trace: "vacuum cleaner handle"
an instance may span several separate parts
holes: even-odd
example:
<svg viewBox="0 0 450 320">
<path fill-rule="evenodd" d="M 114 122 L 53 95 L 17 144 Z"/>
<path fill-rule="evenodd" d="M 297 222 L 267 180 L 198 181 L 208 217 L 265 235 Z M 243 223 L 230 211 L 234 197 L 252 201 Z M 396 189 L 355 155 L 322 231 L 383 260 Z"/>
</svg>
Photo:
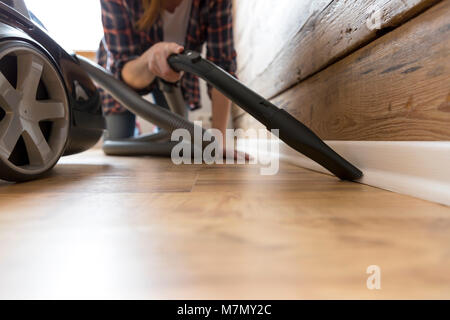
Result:
<svg viewBox="0 0 450 320">
<path fill-rule="evenodd" d="M 198 52 L 185 50 L 182 54 L 176 54 L 172 55 L 168 58 L 168 62 L 172 69 L 176 71 L 182 71 L 189 72 L 203 79 L 217 89 L 264 125 L 268 130 L 275 129 L 279 129 L 279 138 L 293 148 L 303 154 L 315 161 L 343 180 L 355 180 L 362 177 L 362 172 L 335 152 L 307 127 L 287 112 L 277 107 L 244 85 L 225 71 L 211 62 L 202 58 Z"/>
</svg>

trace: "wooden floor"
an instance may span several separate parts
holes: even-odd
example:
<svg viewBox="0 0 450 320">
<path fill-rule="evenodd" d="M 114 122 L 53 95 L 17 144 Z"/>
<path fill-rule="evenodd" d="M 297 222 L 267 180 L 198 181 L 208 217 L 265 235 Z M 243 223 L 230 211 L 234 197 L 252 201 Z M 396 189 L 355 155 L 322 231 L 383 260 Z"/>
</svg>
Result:
<svg viewBox="0 0 450 320">
<path fill-rule="evenodd" d="M 175 166 L 168 159 L 107 157 L 97 150 L 61 160 L 51 176 L 39 181 L 15 185 L 0 181 L 0 298 L 198 298 L 202 299 L 279 298 L 450 298 L 450 208 L 354 183 L 341 182 L 330 176 L 320 174 L 282 163 L 279 175 L 270 177 L 259 175 L 259 166 Z M 378 265 L 381 269 L 381 290 L 370 291 L 366 287 L 368 265 Z"/>
</svg>

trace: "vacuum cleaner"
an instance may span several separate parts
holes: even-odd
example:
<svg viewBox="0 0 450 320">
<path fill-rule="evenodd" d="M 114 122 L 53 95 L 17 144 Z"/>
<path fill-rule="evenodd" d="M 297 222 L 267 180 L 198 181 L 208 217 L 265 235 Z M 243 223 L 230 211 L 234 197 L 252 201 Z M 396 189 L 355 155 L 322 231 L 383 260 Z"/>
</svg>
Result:
<svg viewBox="0 0 450 320">
<path fill-rule="evenodd" d="M 0 179 L 16 182 L 37 179 L 48 173 L 61 157 L 85 151 L 95 145 L 102 136 L 105 128 L 105 122 L 102 112 L 100 95 L 92 80 L 80 66 L 77 60 L 61 48 L 48 34 L 31 13 L 27 9 L 23 0 L 1 0 L 0 5 Z"/>
<path fill-rule="evenodd" d="M 2 164 L 11 163 L 10 154 L 3 152 L 0 145 L 0 178 L 19 181 L 35 178 L 47 172 L 56 162 L 59 156 L 75 152 L 68 147 L 70 141 L 80 141 L 80 130 L 75 134 L 74 128 L 86 126 L 97 132 L 105 124 L 93 123 L 89 115 L 98 116 L 98 91 L 93 89 L 89 77 L 99 86 L 109 93 L 128 110 L 162 128 L 162 132 L 123 140 L 105 141 L 104 150 L 106 154 L 117 155 L 168 155 L 177 142 L 170 141 L 169 137 L 175 129 L 185 129 L 194 137 L 196 132 L 208 133 L 185 118 L 185 103 L 177 84 L 170 84 L 159 80 L 159 84 L 169 105 L 170 111 L 144 99 L 125 84 L 114 77 L 105 69 L 82 57 L 70 56 L 40 28 L 27 17 L 7 5 L 0 3 L 0 47 L 4 40 L 10 38 L 1 36 L 4 28 L 14 29 L 14 40 L 19 36 L 20 41 L 31 45 L 37 55 L 46 56 L 55 72 L 53 81 L 40 79 L 47 88 L 57 87 L 54 83 L 60 83 L 66 93 L 65 97 L 61 93 L 48 94 L 45 98 L 47 105 L 56 99 L 59 103 L 60 110 L 66 100 L 65 113 L 42 118 L 53 121 L 46 139 L 40 139 L 38 143 L 26 143 L 31 140 L 27 130 L 22 131 L 22 136 L 25 143 L 16 157 L 28 157 L 27 161 L 15 163 L 6 170 Z M 197 52 L 187 50 L 183 53 L 170 56 L 167 63 L 176 71 L 189 72 L 203 79 L 214 87 L 264 125 L 268 130 L 279 129 L 279 138 L 294 149 L 320 164 L 342 180 L 355 180 L 362 177 L 362 172 L 335 152 L 307 127 L 284 110 L 277 107 L 247 87 L 222 69 L 211 62 L 202 58 Z M 42 165 L 37 172 L 26 172 L 34 165 L 34 156 L 42 145 L 47 149 L 52 139 L 61 142 L 65 136 L 66 140 L 62 149 L 57 152 L 51 152 L 54 156 L 48 164 L 42 156 L 41 162 L 47 164 L 44 169 Z M 1 76 L 0 78 L 0 108 L 8 104 L 8 90 L 20 91 L 20 87 L 1 91 Z M 31 107 L 39 111 L 30 113 L 39 115 L 32 121 L 42 123 L 41 111 L 43 103 L 36 103 Z M 73 96 L 84 103 L 86 112 L 79 114 L 75 119 L 74 114 L 80 107 L 74 103 Z M 16 111 L 18 119 L 26 123 L 25 109 L 30 112 L 29 108 L 21 107 Z M 78 152 L 91 146 L 91 140 L 87 139 Z M 69 132 L 55 139 L 51 136 L 56 132 Z M 17 59 L 17 69 L 22 70 L 21 63 L 27 59 Z M 0 130 L 6 117 L 0 119 Z M 193 145 L 193 141 L 182 142 Z M 23 168 L 25 172 L 16 173 Z M 3 111 L 9 117 L 10 113 Z"/>
</svg>

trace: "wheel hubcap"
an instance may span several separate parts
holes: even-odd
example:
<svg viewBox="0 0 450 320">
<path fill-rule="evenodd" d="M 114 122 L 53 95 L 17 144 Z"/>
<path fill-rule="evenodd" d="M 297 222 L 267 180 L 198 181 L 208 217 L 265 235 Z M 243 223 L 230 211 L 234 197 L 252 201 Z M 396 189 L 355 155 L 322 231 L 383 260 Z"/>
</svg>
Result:
<svg viewBox="0 0 450 320">
<path fill-rule="evenodd" d="M 67 139 L 68 125 L 68 104 L 64 88 L 54 67 L 42 54 L 27 46 L 11 47 L 0 53 L 0 105 L 3 115 L 0 122 L 0 157 L 13 168 L 22 172 L 38 173 L 50 168 L 60 155 Z M 28 160 L 21 161 L 19 165 L 11 159 L 12 154 L 19 152 L 18 156 Z M 16 73 L 4 71 L 11 68 L 4 63 L 11 63 L 16 60 Z M 18 143 L 22 140 L 22 147 L 17 150 Z"/>
</svg>

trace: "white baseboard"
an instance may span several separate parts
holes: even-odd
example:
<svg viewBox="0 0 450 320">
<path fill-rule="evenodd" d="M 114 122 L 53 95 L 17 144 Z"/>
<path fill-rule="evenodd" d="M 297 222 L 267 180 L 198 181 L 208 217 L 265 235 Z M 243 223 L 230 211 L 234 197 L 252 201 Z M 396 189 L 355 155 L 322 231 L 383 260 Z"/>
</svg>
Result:
<svg viewBox="0 0 450 320">
<path fill-rule="evenodd" d="M 364 177 L 357 182 L 435 202 L 450 206 L 450 141 L 434 142 L 394 142 L 386 141 L 378 142 L 356 141 L 326 141 L 329 146 L 364 172 Z M 309 169 L 330 174 L 327 170 L 294 150 L 282 142 L 278 142 L 280 158 L 289 162 Z M 254 155 L 258 141 L 238 140 L 238 149 Z M 277 156 L 273 154 L 269 156 Z"/>
</svg>

